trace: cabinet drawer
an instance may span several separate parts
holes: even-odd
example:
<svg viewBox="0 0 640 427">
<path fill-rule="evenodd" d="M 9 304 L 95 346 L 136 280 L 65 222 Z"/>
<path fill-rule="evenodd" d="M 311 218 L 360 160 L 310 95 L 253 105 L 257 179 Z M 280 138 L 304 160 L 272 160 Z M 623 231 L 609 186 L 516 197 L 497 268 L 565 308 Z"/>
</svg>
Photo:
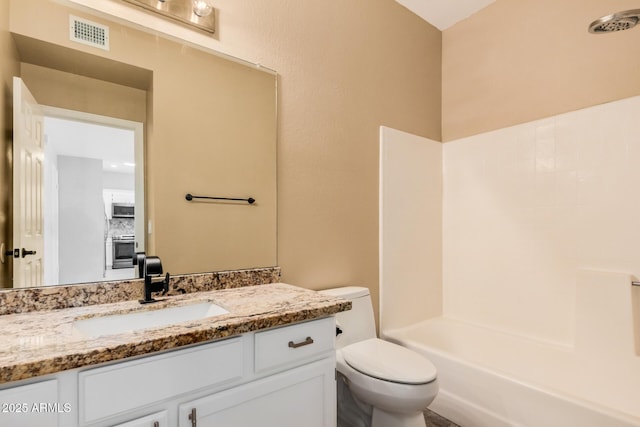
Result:
<svg viewBox="0 0 640 427">
<path fill-rule="evenodd" d="M 335 333 L 335 320 L 333 316 L 327 318 L 261 332 L 255 333 L 255 372 L 261 372 L 271 370 L 275 368 L 287 365 L 293 366 L 329 352 L 334 351 Z"/>
<path fill-rule="evenodd" d="M 164 400 L 176 396 L 218 384 L 230 383 L 243 377 L 243 341 L 238 337 L 223 341 L 113 365 L 84 371 L 79 374 L 79 397 L 81 422 L 88 423 Z"/>
</svg>

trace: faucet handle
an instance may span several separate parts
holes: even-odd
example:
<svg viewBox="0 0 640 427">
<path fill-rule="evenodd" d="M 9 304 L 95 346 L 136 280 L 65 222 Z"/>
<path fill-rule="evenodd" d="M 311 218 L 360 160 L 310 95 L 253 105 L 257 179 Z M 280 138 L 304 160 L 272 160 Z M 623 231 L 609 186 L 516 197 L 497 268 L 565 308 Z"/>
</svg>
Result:
<svg viewBox="0 0 640 427">
<path fill-rule="evenodd" d="M 159 257 L 155 256 L 147 256 L 144 261 L 144 277 L 151 276 L 156 277 L 163 274 L 163 270 L 162 263 Z"/>
<path fill-rule="evenodd" d="M 167 272 L 164 278 L 161 277 L 163 273 L 162 265 L 159 257 L 155 256 L 144 257 L 144 299 L 140 300 L 141 305 L 142 304 L 152 303 L 157 301 L 152 296 L 152 292 L 162 292 L 163 296 L 167 294 L 169 290 L 170 274 Z"/>
</svg>

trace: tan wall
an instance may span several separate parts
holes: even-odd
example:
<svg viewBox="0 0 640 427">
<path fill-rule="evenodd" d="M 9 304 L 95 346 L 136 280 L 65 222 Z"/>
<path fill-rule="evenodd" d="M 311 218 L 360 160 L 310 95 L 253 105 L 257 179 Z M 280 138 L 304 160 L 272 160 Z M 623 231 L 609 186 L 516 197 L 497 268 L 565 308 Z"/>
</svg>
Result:
<svg viewBox="0 0 640 427">
<path fill-rule="evenodd" d="M 39 103 L 44 105 L 84 112 L 144 123 L 146 119 L 146 91 L 99 80 L 26 63 L 21 63 L 21 77 Z"/>
<path fill-rule="evenodd" d="M 640 93 L 640 57 L 638 49 L 639 35 L 638 30 L 596 35 L 587 32 L 588 25 L 599 17 L 623 10 L 638 8 L 638 2 L 634 0 L 568 0 L 559 2 L 552 0 L 522 0 L 518 1 L 498 1 L 464 21 L 443 32 L 443 140 L 446 141 L 636 95 Z"/>
<path fill-rule="evenodd" d="M 152 143 L 148 144 L 149 166 L 147 176 L 154 205 L 152 212 L 155 228 L 153 245 L 156 253 L 169 261 L 166 265 L 180 272 L 192 272 L 272 266 L 276 264 L 276 122 L 275 77 L 228 61 L 211 62 L 208 56 L 192 50 L 182 53 L 179 61 L 167 62 L 162 68 L 163 72 L 154 74 L 153 100 L 154 104 Z M 232 203 L 187 202 L 184 198 L 187 192 L 195 195 L 240 198 L 251 196 L 256 199 L 256 204 Z M 184 85 L 182 80 L 190 80 L 194 84 Z M 230 110 L 241 114 L 227 114 Z M 178 122 L 180 126 L 166 126 Z"/>
<path fill-rule="evenodd" d="M 11 167 L 10 162 L 12 145 L 10 135 L 13 128 L 12 119 L 12 77 L 19 74 L 19 66 L 17 60 L 17 55 L 13 41 L 8 31 L 9 25 L 9 0 L 0 0 L 0 150 L 1 156 L 0 167 L 0 242 L 4 243 L 7 249 L 11 249 L 9 246 L 12 240 L 12 223 L 10 219 L 12 214 L 12 205 L 11 201 L 12 191 Z M 11 261 L 0 264 L 0 288 L 11 286 Z"/>
<path fill-rule="evenodd" d="M 251 1 L 220 1 L 220 43 L 229 51 L 276 69 L 280 73 L 278 156 L 278 259 L 284 281 L 313 289 L 342 285 L 362 285 L 371 288 L 376 312 L 378 299 L 378 174 L 379 126 L 384 125 L 440 141 L 440 105 L 441 33 L 392 0 L 306 1 Z"/>
</svg>

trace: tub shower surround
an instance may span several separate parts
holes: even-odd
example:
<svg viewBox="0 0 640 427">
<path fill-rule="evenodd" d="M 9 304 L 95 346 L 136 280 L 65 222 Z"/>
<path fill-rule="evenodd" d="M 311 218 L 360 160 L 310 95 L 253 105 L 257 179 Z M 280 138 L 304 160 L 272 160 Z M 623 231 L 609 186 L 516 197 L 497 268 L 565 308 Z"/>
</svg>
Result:
<svg viewBox="0 0 640 427">
<path fill-rule="evenodd" d="M 44 310 L 53 310 L 99 304 L 105 304 L 139 299 L 143 293 L 143 279 L 133 279 L 131 280 L 89 283 L 72 285 L 17 289 L 0 292 L 0 315 L 21 313 Z M 180 275 L 171 276 L 169 296 L 187 294 L 195 292 L 234 288 L 280 282 L 280 267 L 263 268 Z"/>
<path fill-rule="evenodd" d="M 440 394 L 429 408 L 461 425 L 482 427 L 523 426 L 640 427 L 640 287 L 630 286 L 640 273 L 636 244 L 640 239 L 638 223 L 640 176 L 640 97 L 634 97 L 449 142 L 442 146 L 443 181 L 441 205 L 434 199 L 435 210 L 442 209 L 442 282 L 443 304 L 439 313 L 425 304 L 424 291 L 436 281 L 426 280 L 422 270 L 406 268 L 400 277 L 392 257 L 384 256 L 381 262 L 381 335 L 426 355 L 438 369 Z M 422 242 L 439 235 L 437 225 L 418 232 L 399 221 L 398 202 L 383 205 L 381 230 L 401 232 L 406 240 L 388 248 L 383 241 L 381 252 L 408 253 L 428 261 L 432 255 Z M 402 185 L 387 187 L 388 194 L 406 194 L 408 198 L 420 193 L 396 178 Z M 434 177 L 424 168 L 416 170 L 427 182 Z M 411 214 L 429 219 L 428 209 Z M 420 318 L 407 316 L 407 307 Z M 407 151 L 410 159 L 420 153 Z M 416 301 L 425 307 L 415 310 Z"/>
</svg>

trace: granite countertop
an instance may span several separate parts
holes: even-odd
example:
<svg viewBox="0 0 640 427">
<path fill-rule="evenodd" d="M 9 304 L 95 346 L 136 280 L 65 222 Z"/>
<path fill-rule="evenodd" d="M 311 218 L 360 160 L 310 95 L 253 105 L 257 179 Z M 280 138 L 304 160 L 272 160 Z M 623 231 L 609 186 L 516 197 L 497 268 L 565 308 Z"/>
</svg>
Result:
<svg viewBox="0 0 640 427">
<path fill-rule="evenodd" d="M 128 301 L 46 311 L 40 311 L 0 316 L 3 332 L 0 338 L 0 383 L 15 381 L 105 362 L 114 361 L 126 358 L 232 336 L 254 331 L 327 316 L 350 309 L 351 302 L 283 283 L 268 284 L 210 291 L 160 298 L 160 302 L 144 306 L 135 301 Z M 209 301 L 229 310 L 228 314 L 156 328 L 86 339 L 73 328 L 73 322 L 78 319 L 139 311 L 154 310 L 166 307 L 185 305 Z"/>
</svg>

